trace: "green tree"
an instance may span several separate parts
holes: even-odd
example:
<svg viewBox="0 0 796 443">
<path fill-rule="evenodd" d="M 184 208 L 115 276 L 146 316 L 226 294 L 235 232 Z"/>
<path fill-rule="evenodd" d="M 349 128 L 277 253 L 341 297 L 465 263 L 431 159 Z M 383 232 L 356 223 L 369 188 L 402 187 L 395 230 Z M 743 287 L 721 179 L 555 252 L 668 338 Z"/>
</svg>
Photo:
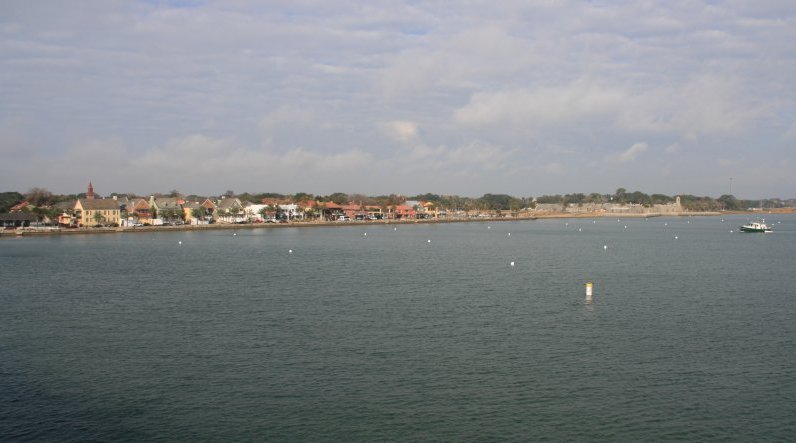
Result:
<svg viewBox="0 0 796 443">
<path fill-rule="evenodd" d="M 348 202 L 348 195 L 344 193 L 337 192 L 332 194 L 328 196 L 328 199 L 333 202 L 340 205 L 344 204 Z"/>
<path fill-rule="evenodd" d="M 24 196 L 17 192 L 4 192 L 0 194 L 0 213 L 8 212 L 9 209 L 24 200 Z"/>
<path fill-rule="evenodd" d="M 740 202 L 732 195 L 726 194 L 719 197 L 718 201 L 722 207 L 726 210 L 737 210 L 741 208 Z"/>
<path fill-rule="evenodd" d="M 99 211 L 95 211 L 95 212 L 92 218 L 95 222 L 95 224 L 100 224 L 104 221 L 104 217 Z"/>
<path fill-rule="evenodd" d="M 196 219 L 202 221 L 204 220 L 205 212 L 203 207 L 199 207 L 201 208 L 195 208 L 191 210 L 191 216 Z"/>
<path fill-rule="evenodd" d="M 659 194 L 655 193 L 650 196 L 651 200 L 653 204 L 665 204 L 673 202 L 675 199 L 669 196 L 663 194 Z"/>
<path fill-rule="evenodd" d="M 563 196 L 558 194 L 554 195 L 543 195 L 539 197 L 537 197 L 537 203 L 543 204 L 547 204 L 562 203 L 563 201 Z"/>
<path fill-rule="evenodd" d="M 618 203 L 625 203 L 626 201 L 626 190 L 627 189 L 619 187 L 615 192 L 613 196 L 614 201 Z"/>
<path fill-rule="evenodd" d="M 312 194 L 301 192 L 299 192 L 293 195 L 293 201 L 296 203 L 301 203 L 306 202 L 312 200 L 314 198 Z"/>
</svg>

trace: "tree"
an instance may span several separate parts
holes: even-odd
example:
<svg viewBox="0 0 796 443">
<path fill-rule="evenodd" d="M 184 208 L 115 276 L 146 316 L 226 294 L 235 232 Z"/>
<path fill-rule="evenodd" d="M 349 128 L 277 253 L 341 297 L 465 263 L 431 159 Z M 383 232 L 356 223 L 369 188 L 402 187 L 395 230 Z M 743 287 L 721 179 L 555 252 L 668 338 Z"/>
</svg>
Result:
<svg viewBox="0 0 796 443">
<path fill-rule="evenodd" d="M 96 224 L 101 224 L 101 223 L 104 219 L 103 215 L 98 211 L 96 211 L 93 216 L 93 218 Z"/>
<path fill-rule="evenodd" d="M 4 192 L 0 194 L 0 213 L 8 212 L 9 209 L 20 202 L 24 199 L 23 195 L 17 192 Z"/>
<path fill-rule="evenodd" d="M 196 219 L 199 220 L 204 220 L 204 217 L 205 213 L 204 208 L 199 207 L 201 208 L 195 208 L 191 210 L 191 216 Z"/>
<path fill-rule="evenodd" d="M 547 204 L 562 203 L 563 201 L 563 196 L 562 196 L 558 194 L 554 195 L 545 195 L 541 196 L 536 199 L 538 203 L 543 204 Z"/>
<path fill-rule="evenodd" d="M 28 191 L 28 192 L 25 196 L 26 200 L 33 206 L 48 206 L 53 204 L 54 200 L 53 194 L 45 188 L 34 187 Z"/>
<path fill-rule="evenodd" d="M 663 194 L 652 194 L 650 197 L 653 204 L 665 204 L 670 203 L 674 201 L 674 198 L 671 197 Z"/>
<path fill-rule="evenodd" d="M 344 193 L 337 192 L 332 194 L 328 196 L 328 199 L 337 204 L 344 204 L 348 202 L 348 195 Z"/>
<path fill-rule="evenodd" d="M 264 220 L 268 218 L 268 214 L 270 206 L 264 206 L 264 207 L 260 209 L 259 213 L 262 217 Z"/>
<path fill-rule="evenodd" d="M 718 198 L 718 202 L 722 205 L 724 210 L 737 210 L 741 208 L 740 203 L 733 195 L 724 194 Z"/>
<path fill-rule="evenodd" d="M 613 197 L 615 201 L 619 203 L 624 203 L 625 201 L 627 189 L 619 187 L 616 191 Z"/>
<path fill-rule="evenodd" d="M 312 194 L 301 192 L 299 192 L 293 195 L 293 201 L 296 203 L 301 203 L 312 200 L 314 198 Z"/>
</svg>

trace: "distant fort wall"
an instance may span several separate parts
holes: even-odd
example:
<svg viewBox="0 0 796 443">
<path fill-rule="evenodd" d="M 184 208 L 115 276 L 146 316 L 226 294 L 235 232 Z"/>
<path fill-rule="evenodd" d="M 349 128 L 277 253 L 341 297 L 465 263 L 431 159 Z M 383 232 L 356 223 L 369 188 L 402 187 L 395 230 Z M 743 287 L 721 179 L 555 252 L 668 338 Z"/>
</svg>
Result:
<svg viewBox="0 0 796 443">
<path fill-rule="evenodd" d="M 551 203 L 537 204 L 534 210 L 538 212 L 558 212 L 576 214 L 596 213 L 609 214 L 628 214 L 641 215 L 645 214 L 676 215 L 685 212 L 678 196 L 674 202 L 667 204 L 658 204 L 650 206 L 646 206 L 638 204 L 596 203 L 582 203 L 580 204 L 572 203 L 565 206 L 558 203 Z"/>
</svg>

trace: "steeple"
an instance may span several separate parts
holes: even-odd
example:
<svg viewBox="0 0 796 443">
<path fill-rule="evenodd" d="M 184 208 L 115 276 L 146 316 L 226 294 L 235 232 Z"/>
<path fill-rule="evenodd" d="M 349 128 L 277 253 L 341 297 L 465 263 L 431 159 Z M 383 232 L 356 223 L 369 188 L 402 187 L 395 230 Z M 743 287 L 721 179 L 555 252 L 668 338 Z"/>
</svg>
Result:
<svg viewBox="0 0 796 443">
<path fill-rule="evenodd" d="M 93 186 L 90 180 L 88 187 L 88 189 L 86 195 L 86 199 L 94 199 L 95 197 Z"/>
</svg>

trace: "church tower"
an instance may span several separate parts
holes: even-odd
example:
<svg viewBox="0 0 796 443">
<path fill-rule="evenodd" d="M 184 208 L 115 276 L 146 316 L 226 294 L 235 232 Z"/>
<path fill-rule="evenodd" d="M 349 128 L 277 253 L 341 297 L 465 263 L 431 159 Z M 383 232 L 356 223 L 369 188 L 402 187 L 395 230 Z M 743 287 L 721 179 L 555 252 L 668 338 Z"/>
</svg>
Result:
<svg viewBox="0 0 796 443">
<path fill-rule="evenodd" d="M 86 199 L 93 200 L 95 197 L 93 186 L 90 180 L 88 187 L 88 189 L 86 195 Z"/>
</svg>

